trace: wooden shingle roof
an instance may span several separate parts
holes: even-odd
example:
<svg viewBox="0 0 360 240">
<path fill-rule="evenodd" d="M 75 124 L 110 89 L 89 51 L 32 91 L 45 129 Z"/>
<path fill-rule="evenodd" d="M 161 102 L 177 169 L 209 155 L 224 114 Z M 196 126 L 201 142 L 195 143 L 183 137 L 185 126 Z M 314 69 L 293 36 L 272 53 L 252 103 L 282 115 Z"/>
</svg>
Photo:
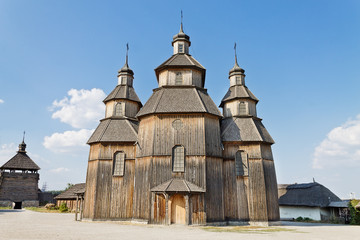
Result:
<svg viewBox="0 0 360 240">
<path fill-rule="evenodd" d="M 91 136 L 87 143 L 89 144 L 99 142 L 137 142 L 138 122 L 124 118 L 112 118 L 110 119 L 106 119 L 102 120 L 94 132 Z"/>
<path fill-rule="evenodd" d="M 40 167 L 25 153 L 27 152 L 21 152 L 19 151 L 18 153 L 3 165 L 0 168 L 0 169 L 17 170 L 40 170 Z"/>
<path fill-rule="evenodd" d="M 299 206 L 320 207 L 327 207 L 332 202 L 339 202 L 342 200 L 338 197 L 328 189 L 322 185 L 316 182 L 311 183 L 295 184 L 279 184 L 278 187 L 279 205 L 290 206 Z"/>
<path fill-rule="evenodd" d="M 156 75 L 158 80 L 159 74 L 162 70 L 169 68 L 185 68 L 183 67 L 196 69 L 202 72 L 202 76 L 203 82 L 205 79 L 206 69 L 194 58 L 191 55 L 187 54 L 174 54 L 168 59 L 155 69 L 155 70 Z"/>
<path fill-rule="evenodd" d="M 125 99 L 133 101 L 139 103 L 139 104 L 141 108 L 142 104 L 135 91 L 133 87 L 126 85 L 117 85 L 114 89 L 104 100 L 105 104 L 108 101 L 118 99 Z"/>
<path fill-rule="evenodd" d="M 262 123 L 261 119 L 250 117 L 241 118 L 237 117 L 231 118 L 226 118 L 222 120 L 221 125 L 221 135 L 222 141 L 227 142 L 237 141 L 260 142 L 265 142 L 273 144 L 274 141 Z"/>
<path fill-rule="evenodd" d="M 77 193 L 84 193 L 85 191 L 85 183 L 78 183 L 80 184 L 75 184 L 75 185 L 71 187 L 67 190 L 55 197 L 56 200 L 75 199 L 76 199 L 77 195 Z"/>
<path fill-rule="evenodd" d="M 223 107 L 225 102 L 228 101 L 238 99 L 244 99 L 244 98 L 253 100 L 253 101 L 257 102 L 259 101 L 255 96 L 246 86 L 240 85 L 236 85 L 231 87 L 230 87 L 228 91 L 225 95 L 221 102 L 220 107 Z"/>
<path fill-rule="evenodd" d="M 140 110 L 136 116 L 136 117 L 140 117 L 146 115 L 156 113 L 207 113 L 215 115 L 220 117 L 222 116 L 219 110 L 215 104 L 205 90 L 201 89 L 191 86 L 184 86 L 170 87 L 168 86 L 155 89 L 152 95 L 146 103 Z"/>
<path fill-rule="evenodd" d="M 202 188 L 190 182 L 183 179 L 173 178 L 151 189 L 152 192 L 176 192 L 201 193 L 206 191 Z"/>
</svg>

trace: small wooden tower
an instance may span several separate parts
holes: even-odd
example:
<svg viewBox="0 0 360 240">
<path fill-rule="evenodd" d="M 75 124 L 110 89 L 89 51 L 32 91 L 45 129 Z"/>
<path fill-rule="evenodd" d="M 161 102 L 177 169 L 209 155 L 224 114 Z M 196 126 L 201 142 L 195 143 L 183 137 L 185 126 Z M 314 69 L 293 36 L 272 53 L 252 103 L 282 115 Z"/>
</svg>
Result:
<svg viewBox="0 0 360 240">
<path fill-rule="evenodd" d="M 86 182 L 84 217 L 91 219 L 126 219 L 132 217 L 133 201 L 132 193 L 134 190 L 135 144 L 137 140 L 138 125 L 138 121 L 135 117 L 142 105 L 133 87 L 134 72 L 128 67 L 128 54 L 126 54 L 126 60 L 125 65 L 118 71 L 118 83 L 114 90 L 105 98 L 104 102 L 106 106 L 105 118 L 101 120 L 98 126 L 88 141 L 90 149 Z"/>
<path fill-rule="evenodd" d="M 39 177 L 38 170 L 40 170 L 39 166 L 26 154 L 26 145 L 23 138 L 22 144 L 19 144 L 19 149 L 16 155 L 7 162 L 2 166 L 0 168 L 0 206 L 11 206 L 16 209 L 20 209 L 23 207 L 39 206 L 38 189 L 38 183 Z"/>
<path fill-rule="evenodd" d="M 235 53 L 235 63 L 233 68 L 229 71 L 230 87 L 228 91 L 222 100 L 220 105 L 223 109 L 224 118 L 221 123 L 221 137 L 224 148 L 223 152 L 224 164 L 224 192 L 225 218 L 229 221 L 245 221 L 258 222 L 279 221 L 279 214 L 277 188 L 277 183 L 271 146 L 274 142 L 270 135 L 257 116 L 256 105 L 258 100 L 250 90 L 246 87 L 244 70 L 240 68 L 237 62 L 236 51 Z"/>
</svg>

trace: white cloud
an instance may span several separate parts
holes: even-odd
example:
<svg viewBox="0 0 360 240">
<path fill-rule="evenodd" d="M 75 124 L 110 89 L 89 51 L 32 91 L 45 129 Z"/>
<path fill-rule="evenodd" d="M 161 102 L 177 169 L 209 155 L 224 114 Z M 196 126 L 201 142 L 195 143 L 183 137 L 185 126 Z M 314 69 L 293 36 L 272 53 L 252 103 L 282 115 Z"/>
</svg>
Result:
<svg viewBox="0 0 360 240">
<path fill-rule="evenodd" d="M 71 171 L 67 168 L 63 167 L 59 167 L 59 168 L 49 170 L 49 172 L 56 173 L 60 173 L 67 172 Z"/>
<path fill-rule="evenodd" d="M 72 89 L 68 91 L 68 96 L 59 101 L 55 100 L 52 104 L 51 110 L 57 110 L 52 114 L 52 118 L 56 119 L 60 119 L 60 121 L 68 124 L 75 128 L 92 128 L 96 126 L 100 119 L 104 116 L 105 110 L 105 106 L 102 101 L 106 97 L 105 93 L 100 89 L 94 88 L 90 90 L 81 89 L 81 90 Z"/>
<path fill-rule="evenodd" d="M 4 164 L 6 162 L 12 157 L 16 154 L 17 148 L 16 144 L 15 143 L 11 143 L 9 144 L 2 144 L 0 147 L 0 166 Z"/>
<path fill-rule="evenodd" d="M 66 131 L 63 133 L 55 133 L 50 136 L 45 136 L 44 139 L 43 145 L 48 149 L 54 152 L 59 153 L 76 153 L 83 150 L 88 150 L 86 147 L 86 143 L 89 138 L 93 132 L 94 130 L 95 129 L 90 130 L 86 129 L 82 129 L 78 131 Z"/>
<path fill-rule="evenodd" d="M 327 136 L 315 149 L 313 161 L 313 168 L 317 168 L 319 169 L 329 167 L 345 167 L 343 166 L 351 167 L 360 166 L 360 113 L 355 120 L 349 120 L 341 126 L 335 128 L 328 133 Z"/>
<path fill-rule="evenodd" d="M 4 100 L 0 99 L 0 104 L 4 103 Z"/>
</svg>

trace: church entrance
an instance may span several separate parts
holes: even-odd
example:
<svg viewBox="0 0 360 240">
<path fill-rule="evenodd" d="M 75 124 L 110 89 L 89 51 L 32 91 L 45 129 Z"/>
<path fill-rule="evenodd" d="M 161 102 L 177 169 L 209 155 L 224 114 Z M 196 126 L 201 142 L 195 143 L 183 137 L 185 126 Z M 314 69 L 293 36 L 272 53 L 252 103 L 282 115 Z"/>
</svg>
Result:
<svg viewBox="0 0 360 240">
<path fill-rule="evenodd" d="M 22 209 L 22 202 L 14 202 L 13 209 Z"/>
<path fill-rule="evenodd" d="M 175 195 L 173 195 L 171 199 L 171 223 L 174 224 L 186 224 L 186 220 L 185 216 L 186 216 L 185 204 L 185 200 L 184 196 L 177 194 Z"/>
</svg>

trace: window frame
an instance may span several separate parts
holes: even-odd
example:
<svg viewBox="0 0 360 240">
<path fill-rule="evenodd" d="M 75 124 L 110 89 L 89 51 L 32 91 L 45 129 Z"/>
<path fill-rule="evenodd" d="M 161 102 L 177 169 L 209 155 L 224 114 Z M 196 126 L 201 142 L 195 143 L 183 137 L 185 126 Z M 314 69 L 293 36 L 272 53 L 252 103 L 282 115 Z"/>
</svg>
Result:
<svg viewBox="0 0 360 240">
<path fill-rule="evenodd" d="M 176 72 L 175 75 L 175 85 L 183 85 L 183 76 L 182 72 Z"/>
<path fill-rule="evenodd" d="M 114 153 L 113 160 L 113 164 L 112 175 L 116 177 L 120 177 L 124 176 L 125 170 L 125 156 L 126 158 L 125 152 L 121 151 L 118 151 Z M 119 158 L 116 157 L 119 156 Z"/>
<path fill-rule="evenodd" d="M 172 150 L 172 171 L 176 173 L 186 172 L 185 171 L 185 147 L 181 145 L 175 145 Z"/>
<path fill-rule="evenodd" d="M 114 107 L 114 111 L 113 115 L 116 116 L 117 116 L 119 117 L 124 116 L 124 109 L 125 111 L 124 107 L 124 103 L 122 102 L 116 102 Z M 118 113 L 117 108 L 119 105 L 120 107 L 120 111 L 121 109 L 120 113 Z"/>
<path fill-rule="evenodd" d="M 240 101 L 238 107 L 238 114 L 241 116 L 249 115 L 248 106 L 247 102 L 243 101 Z M 242 107 L 243 106 L 245 107 Z"/>
</svg>

